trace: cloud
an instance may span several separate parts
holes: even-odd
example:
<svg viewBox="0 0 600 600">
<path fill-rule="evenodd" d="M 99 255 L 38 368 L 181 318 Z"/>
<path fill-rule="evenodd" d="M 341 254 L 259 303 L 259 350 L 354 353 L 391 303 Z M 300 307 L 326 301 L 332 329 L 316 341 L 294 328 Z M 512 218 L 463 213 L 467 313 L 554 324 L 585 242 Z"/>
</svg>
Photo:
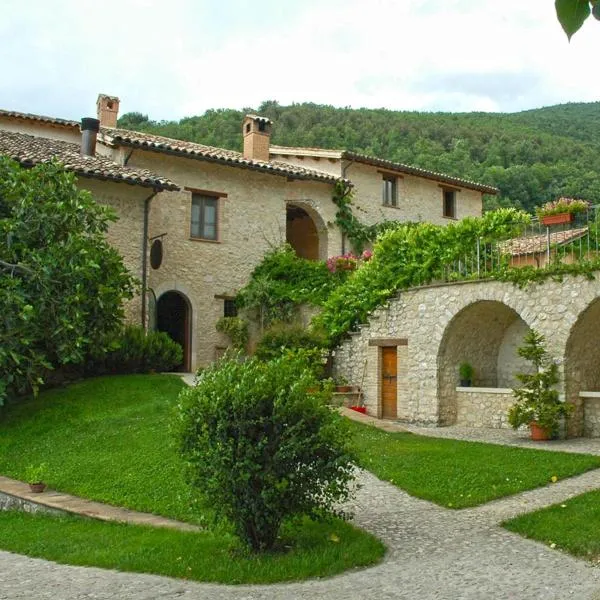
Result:
<svg viewBox="0 0 600 600">
<path fill-rule="evenodd" d="M 56 0 L 51 3 L 4 0 L 0 55 L 3 67 L 0 89 L 1 107 L 73 118 L 94 114 L 96 94 L 102 92 L 120 96 L 122 111 L 141 111 L 156 119 L 172 119 L 201 113 L 210 108 L 258 106 L 266 98 L 276 99 L 283 104 L 306 101 L 344 106 L 418 110 L 519 110 L 558 102 L 595 100 L 600 94 L 600 82 L 591 75 L 598 49 L 598 23 L 587 23 L 569 45 L 547 0 L 477 0 L 445 0 L 442 4 L 423 0 L 305 0 L 301 3 L 284 3 L 273 0 L 169 0 L 104 0 L 100 6 L 91 0 Z"/>
</svg>

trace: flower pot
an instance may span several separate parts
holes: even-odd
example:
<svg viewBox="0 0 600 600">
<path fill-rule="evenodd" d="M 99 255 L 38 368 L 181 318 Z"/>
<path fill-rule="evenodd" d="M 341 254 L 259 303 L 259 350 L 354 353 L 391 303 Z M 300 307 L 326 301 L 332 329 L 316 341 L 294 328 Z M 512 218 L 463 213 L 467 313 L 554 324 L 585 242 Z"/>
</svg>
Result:
<svg viewBox="0 0 600 600">
<path fill-rule="evenodd" d="M 530 428 L 531 440 L 536 441 L 546 441 L 550 439 L 550 432 L 548 429 L 541 427 L 535 422 L 531 422 L 529 425 Z"/>
<path fill-rule="evenodd" d="M 547 226 L 552 225 L 563 224 L 572 222 L 574 219 L 574 213 L 558 213 L 560 214 L 546 215 L 541 218 L 542 223 Z"/>
<path fill-rule="evenodd" d="M 350 409 L 363 414 L 366 414 L 366 407 L 364 406 L 351 406 Z"/>
<path fill-rule="evenodd" d="M 34 493 L 41 493 L 45 490 L 46 486 L 46 484 L 42 482 L 37 482 L 35 483 L 29 483 L 30 491 Z"/>
<path fill-rule="evenodd" d="M 339 393 L 347 393 L 352 392 L 353 388 L 349 385 L 339 385 L 335 387 L 335 391 Z"/>
<path fill-rule="evenodd" d="M 473 382 L 469 379 L 464 379 L 466 380 L 461 379 L 460 382 L 460 386 L 463 387 L 471 387 L 472 383 Z"/>
</svg>

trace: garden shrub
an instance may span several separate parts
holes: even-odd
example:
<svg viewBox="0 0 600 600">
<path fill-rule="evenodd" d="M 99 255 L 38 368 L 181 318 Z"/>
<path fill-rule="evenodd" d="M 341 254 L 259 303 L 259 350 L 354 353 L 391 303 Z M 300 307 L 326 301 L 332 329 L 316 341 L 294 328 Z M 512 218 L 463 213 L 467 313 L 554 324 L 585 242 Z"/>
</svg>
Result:
<svg viewBox="0 0 600 600">
<path fill-rule="evenodd" d="M 271 360 L 280 357 L 288 351 L 295 349 L 318 350 L 319 355 L 322 355 L 322 350 L 326 348 L 326 342 L 323 336 L 313 330 L 309 330 L 297 325 L 292 325 L 284 323 L 276 323 L 269 328 L 262 336 L 256 348 L 255 356 L 261 360 Z"/>
<path fill-rule="evenodd" d="M 305 514 L 313 519 L 341 514 L 338 503 L 349 498 L 349 484 L 353 478 L 353 467 L 347 444 L 349 433 L 341 417 L 325 405 L 326 396 L 331 391 L 308 392 L 318 386 L 313 374 L 303 357 L 285 356 L 273 361 L 264 362 L 254 358 L 242 362 L 236 357 L 224 359 L 203 371 L 196 387 L 186 389 L 180 394 L 177 411 L 176 427 L 181 454 L 186 464 L 190 481 L 213 506 L 217 516 L 228 520 L 242 541 L 253 551 L 265 551 L 274 547 L 282 521 Z"/>
<path fill-rule="evenodd" d="M 123 374 L 130 373 L 142 373 L 171 371 L 183 362 L 183 351 L 180 345 L 173 341 L 165 332 L 145 332 L 143 328 L 135 326 L 126 326 L 118 337 L 113 340 L 112 349 L 104 355 L 91 360 L 87 367 L 88 374 L 113 373 Z"/>
<path fill-rule="evenodd" d="M 222 332 L 230 338 L 233 348 L 239 350 L 245 350 L 249 338 L 248 321 L 240 317 L 221 317 L 216 324 L 217 331 Z"/>
</svg>

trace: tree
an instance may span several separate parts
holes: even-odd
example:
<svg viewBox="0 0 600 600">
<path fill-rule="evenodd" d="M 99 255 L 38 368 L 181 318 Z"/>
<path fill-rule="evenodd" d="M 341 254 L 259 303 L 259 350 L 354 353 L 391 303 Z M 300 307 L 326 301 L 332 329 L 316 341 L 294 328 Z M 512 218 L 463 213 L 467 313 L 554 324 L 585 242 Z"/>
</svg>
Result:
<svg viewBox="0 0 600 600">
<path fill-rule="evenodd" d="M 37 390 L 46 371 L 62 365 L 81 363 L 92 349 L 97 353 L 107 346 L 108 339 L 120 329 L 123 315 L 123 300 L 133 296 L 134 282 L 117 251 L 107 243 L 105 236 L 109 223 L 117 219 L 111 210 L 96 203 L 89 192 L 77 190 L 73 173 L 67 173 L 58 163 L 42 164 L 27 170 L 5 157 L 0 157 L 0 305 L 3 311 L 0 326 L 0 405 L 9 392 Z"/>
<path fill-rule="evenodd" d="M 349 430 L 340 415 L 324 403 L 327 392 L 320 392 L 310 363 L 298 352 L 266 363 L 254 358 L 242 362 L 235 357 L 223 360 L 202 372 L 198 385 L 183 391 L 179 398 L 176 427 L 181 452 L 188 469 L 191 482 L 203 495 L 218 516 L 230 522 L 238 536 L 252 551 L 265 551 L 274 547 L 282 521 L 303 515 L 318 517 L 340 514 L 339 503 L 349 498 L 349 484 L 355 475 L 348 449 Z"/>
<path fill-rule="evenodd" d="M 600 0 L 555 0 L 555 6 L 558 19 L 569 39 L 579 30 L 591 13 L 595 18 L 600 20 Z"/>
</svg>

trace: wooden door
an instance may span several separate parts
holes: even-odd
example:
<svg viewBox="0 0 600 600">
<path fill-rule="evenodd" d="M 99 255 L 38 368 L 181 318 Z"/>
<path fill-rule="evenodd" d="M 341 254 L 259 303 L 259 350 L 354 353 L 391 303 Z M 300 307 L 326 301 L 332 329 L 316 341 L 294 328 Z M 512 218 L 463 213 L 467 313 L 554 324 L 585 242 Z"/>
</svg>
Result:
<svg viewBox="0 0 600 600">
<path fill-rule="evenodd" d="M 397 418 L 397 346 L 391 347 L 382 347 L 381 394 L 382 418 L 387 419 L 393 419 Z"/>
</svg>

